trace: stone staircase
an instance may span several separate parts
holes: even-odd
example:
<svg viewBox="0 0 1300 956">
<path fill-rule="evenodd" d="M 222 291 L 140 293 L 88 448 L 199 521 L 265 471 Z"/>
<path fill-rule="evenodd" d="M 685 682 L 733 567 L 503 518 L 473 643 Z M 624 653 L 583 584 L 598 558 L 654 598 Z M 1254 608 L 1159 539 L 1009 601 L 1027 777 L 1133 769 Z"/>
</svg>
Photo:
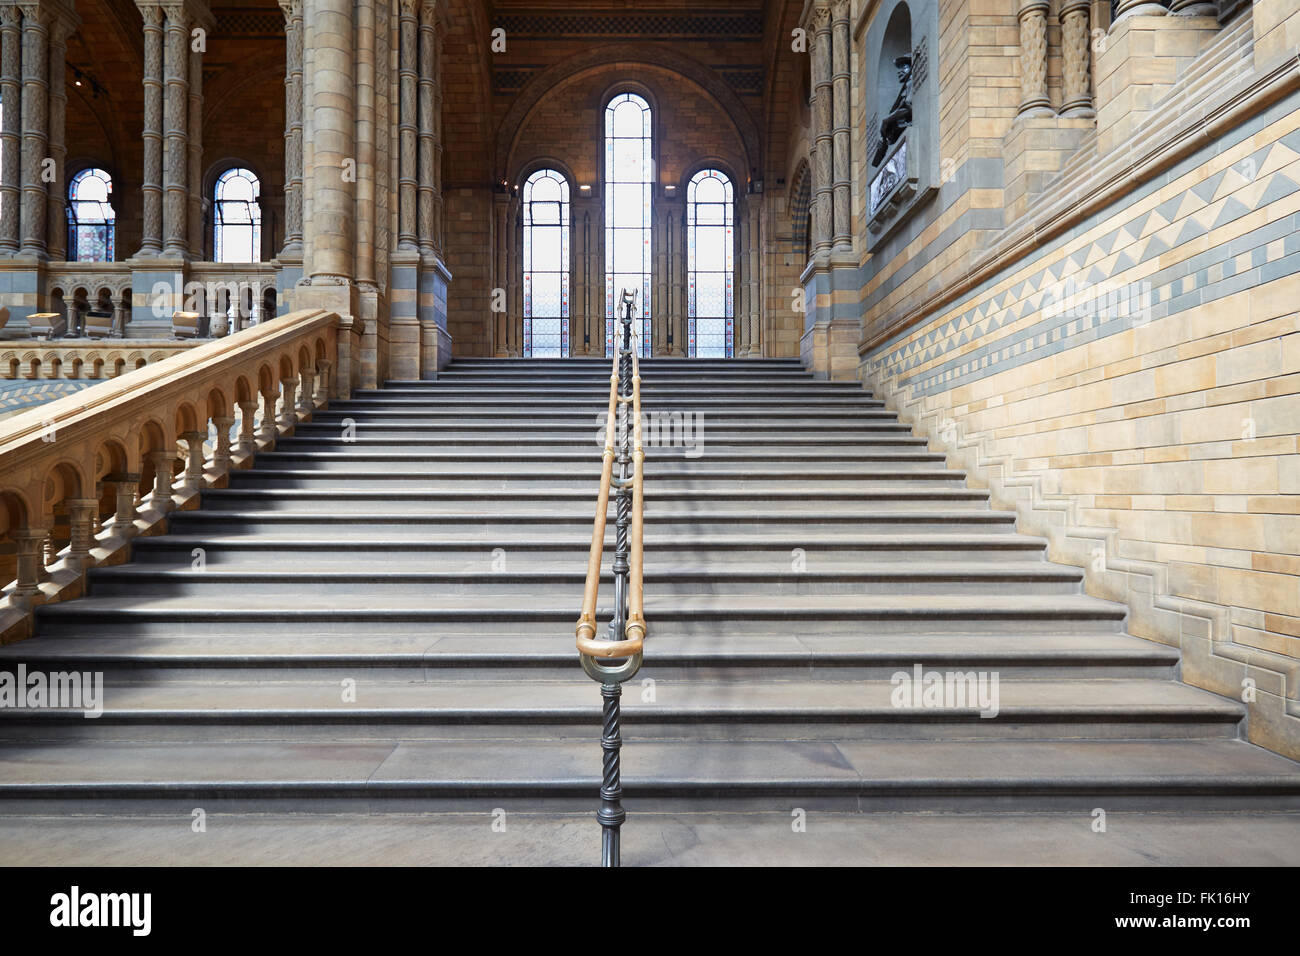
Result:
<svg viewBox="0 0 1300 956">
<path fill-rule="evenodd" d="M 599 690 L 579 669 L 573 643 L 599 471 L 599 433 L 609 376 L 605 361 L 458 360 L 435 382 L 398 382 L 332 405 L 191 511 L 172 516 L 169 535 L 137 540 L 133 563 L 91 571 L 88 597 L 39 609 L 37 638 L 0 649 L 0 669 L 103 671 L 106 707 L 98 720 L 67 711 L 0 710 L 0 815 L 188 815 L 194 807 L 235 813 L 580 812 L 594 853 L 599 766 Z M 704 424 L 694 447 L 648 447 L 646 473 L 646 665 L 625 691 L 623 769 L 630 831 L 647 811 L 922 811 L 1039 813 L 1245 811 L 1273 814 L 1300 806 L 1300 765 L 1242 741 L 1240 704 L 1179 683 L 1176 651 L 1125 634 L 1125 608 L 1084 595 L 1080 570 L 1047 563 L 1044 540 L 1028 536 L 857 383 L 816 382 L 792 360 L 643 362 L 644 410 Z M 981 717 L 977 707 L 894 707 L 892 675 L 923 672 L 988 672 L 999 677 L 997 716 Z"/>
</svg>

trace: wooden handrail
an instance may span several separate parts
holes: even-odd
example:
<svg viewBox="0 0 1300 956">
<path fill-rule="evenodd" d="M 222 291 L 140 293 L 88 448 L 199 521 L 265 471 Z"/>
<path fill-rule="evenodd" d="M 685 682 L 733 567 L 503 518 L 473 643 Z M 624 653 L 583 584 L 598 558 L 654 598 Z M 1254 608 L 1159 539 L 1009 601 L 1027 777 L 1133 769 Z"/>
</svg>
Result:
<svg viewBox="0 0 1300 956">
<path fill-rule="evenodd" d="M 643 609 L 643 477 L 644 455 L 640 415 L 640 377 L 636 348 L 632 352 L 632 396 L 620 397 L 620 357 L 617 349 L 612 361 L 601 478 L 587 568 L 583 604 L 575 633 L 578 650 L 584 655 L 604 659 L 630 658 L 641 651 L 646 632 Z M 631 404 L 634 434 L 631 525 L 628 592 L 628 614 L 622 639 L 614 640 L 597 639 L 595 616 L 614 463 L 616 456 L 614 443 L 617 432 L 618 408 L 620 403 Z"/>
</svg>

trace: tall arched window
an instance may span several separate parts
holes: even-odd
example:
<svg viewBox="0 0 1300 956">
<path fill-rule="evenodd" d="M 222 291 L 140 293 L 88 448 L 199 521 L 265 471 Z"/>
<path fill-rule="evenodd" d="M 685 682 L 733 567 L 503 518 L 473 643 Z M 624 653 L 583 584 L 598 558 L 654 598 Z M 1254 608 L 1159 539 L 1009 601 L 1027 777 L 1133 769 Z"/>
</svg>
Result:
<svg viewBox="0 0 1300 956">
<path fill-rule="evenodd" d="M 605 111 L 605 252 L 606 336 L 607 356 L 613 356 L 616 316 L 620 315 L 622 292 L 625 288 L 637 291 L 637 314 L 640 320 L 634 328 L 641 336 L 642 355 L 649 356 L 652 309 L 651 278 L 652 249 L 651 242 L 653 175 L 652 146 L 652 114 L 649 104 L 637 94 L 625 93 L 612 98 Z"/>
<path fill-rule="evenodd" d="M 570 213 L 568 181 L 561 174 L 549 168 L 535 171 L 526 181 L 523 191 L 523 357 L 567 357 L 569 353 L 570 276 L 569 268 Z"/>
<path fill-rule="evenodd" d="M 256 176 L 249 169 L 236 167 L 228 170 L 217 179 L 214 190 L 214 262 L 261 262 L 261 213 L 259 201 L 260 185 Z"/>
<path fill-rule="evenodd" d="M 115 213 L 111 203 L 112 181 L 108 173 L 100 168 L 87 168 L 76 174 L 69 183 L 66 210 L 68 225 L 68 255 L 70 261 L 88 261 L 105 262 L 114 260 Z"/>
<path fill-rule="evenodd" d="M 689 356 L 730 359 L 734 354 L 734 196 L 732 183 L 726 174 L 716 169 L 705 169 L 692 176 L 687 191 L 688 325 Z"/>
</svg>

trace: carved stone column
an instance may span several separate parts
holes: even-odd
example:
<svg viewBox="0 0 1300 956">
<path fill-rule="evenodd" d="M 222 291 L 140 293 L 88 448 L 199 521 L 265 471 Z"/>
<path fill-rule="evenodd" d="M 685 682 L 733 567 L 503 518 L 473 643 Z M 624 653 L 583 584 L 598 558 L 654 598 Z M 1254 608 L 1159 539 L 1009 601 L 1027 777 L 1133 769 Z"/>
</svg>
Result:
<svg viewBox="0 0 1300 956">
<path fill-rule="evenodd" d="M 745 335 L 746 355 L 756 357 L 763 355 L 760 320 L 763 309 L 761 275 L 762 264 L 761 203 L 762 195 L 757 193 L 751 196 L 748 203 L 748 237 L 746 254 L 749 260 L 748 273 L 749 293 L 748 328 Z"/>
<path fill-rule="evenodd" d="M 279 425 L 283 430 L 288 431 L 294 428 L 296 421 L 295 399 L 298 385 L 297 379 L 289 378 L 281 381 L 283 399 L 281 405 Z"/>
<path fill-rule="evenodd" d="M 1019 16 L 1020 39 L 1021 101 L 1018 115 L 1038 115 L 1051 108 L 1047 82 L 1047 15 L 1049 8 L 1049 0 L 1022 0 Z"/>
<path fill-rule="evenodd" d="M 420 0 L 402 0 L 400 7 L 399 30 L 399 104 L 398 249 L 405 251 L 416 251 L 417 129 L 417 78 L 419 34 L 416 13 Z"/>
<path fill-rule="evenodd" d="M 50 259 L 60 261 L 67 259 L 66 181 L 64 175 L 67 153 L 65 137 L 66 103 L 66 41 L 78 25 L 62 14 L 51 18 L 49 37 L 48 83 L 49 89 L 48 145 L 53 177 L 47 184 L 46 215 L 47 250 Z"/>
<path fill-rule="evenodd" d="M 213 463 L 219 473 L 230 470 L 232 449 L 231 432 L 235 419 L 231 416 L 213 416 L 212 421 L 216 431 L 215 444 L 213 459 Z"/>
<path fill-rule="evenodd" d="M 1167 14 L 1165 0 L 1118 0 L 1115 16 L 1112 22 L 1112 27 L 1130 16 L 1159 16 Z"/>
<path fill-rule="evenodd" d="M 105 479 L 114 483 L 114 489 L 116 506 L 114 517 L 114 532 L 126 537 L 133 537 L 136 532 L 134 525 L 136 510 L 136 497 L 140 479 L 140 473 L 118 473 Z"/>
<path fill-rule="evenodd" d="M 509 273 L 510 255 L 509 244 L 511 233 L 509 226 L 510 197 L 508 193 L 497 191 L 494 195 L 494 233 L 496 242 L 495 263 L 495 278 L 494 289 L 508 290 L 511 286 L 512 277 Z M 490 312 L 494 328 L 494 356 L 499 357 L 508 357 L 508 307 L 501 311 Z M 494 292 L 489 298 L 489 309 L 494 308 L 497 298 Z"/>
<path fill-rule="evenodd" d="M 1090 55 L 1092 42 L 1089 25 L 1090 0 L 1063 0 L 1060 13 L 1062 36 L 1063 70 L 1063 94 L 1061 112 L 1062 116 L 1089 117 L 1095 115 L 1091 89 L 1091 70 Z"/>
<path fill-rule="evenodd" d="M 308 418 L 313 412 L 314 381 L 314 370 L 305 368 L 299 371 L 299 381 L 297 413 Z"/>
<path fill-rule="evenodd" d="M 435 255 L 435 235 L 434 212 L 435 122 L 436 19 L 437 11 L 436 0 L 423 0 L 419 11 L 418 82 L 417 242 L 422 256 L 430 258 Z"/>
<path fill-rule="evenodd" d="M 311 102 L 304 104 L 310 115 L 309 129 L 312 139 L 311 174 L 309 184 L 310 216 L 304 216 L 305 233 L 309 233 L 309 276 L 312 286 L 349 286 L 354 274 L 356 238 L 355 219 L 355 176 L 350 179 L 343 174 L 349 163 L 355 163 L 355 86 L 356 64 L 354 6 L 353 0 L 313 0 L 304 10 L 304 21 L 310 21 L 309 34 L 311 62 Z M 340 386 L 351 389 L 353 381 L 360 381 L 358 356 L 352 356 L 345 376 L 340 356 Z M 350 327 L 343 337 L 355 334 Z"/>
<path fill-rule="evenodd" d="M 255 429 L 258 402 L 254 400 L 237 402 L 240 412 L 240 431 L 239 440 L 235 450 L 242 454 L 253 454 L 256 450 L 257 435 Z"/>
<path fill-rule="evenodd" d="M 162 253 L 162 112 L 163 14 L 161 8 L 151 3 L 137 1 L 144 23 L 144 123 L 142 136 L 144 160 L 142 185 L 143 219 L 142 243 L 138 255 L 145 257 L 156 257 Z"/>
<path fill-rule="evenodd" d="M 149 453 L 149 458 L 154 468 L 154 483 L 152 499 L 152 504 L 155 509 L 165 512 L 173 510 L 172 492 L 173 476 L 172 469 L 176 456 L 174 451 L 160 450 Z"/>
<path fill-rule="evenodd" d="M 281 0 L 280 5 L 286 24 L 286 79 L 285 160 L 285 241 L 279 258 L 297 259 L 302 253 L 303 127 L 303 19 L 302 0 Z"/>
<path fill-rule="evenodd" d="M 165 3 L 164 118 L 165 122 L 164 157 L 163 252 L 167 256 L 184 257 L 188 251 L 188 177 L 189 157 L 188 144 L 190 15 L 184 3 Z"/>
<path fill-rule="evenodd" d="M 182 432 L 179 437 L 186 442 L 186 461 L 187 465 L 184 475 L 186 485 L 201 485 L 204 480 L 204 442 L 207 436 L 207 432 L 196 430 Z"/>
<path fill-rule="evenodd" d="M 815 172 L 814 229 L 814 252 L 819 255 L 829 253 L 833 243 L 834 221 L 834 159 L 831 13 L 828 4 L 819 3 L 814 9 L 809 22 L 810 46 L 813 91 L 811 101 L 813 144 L 810 151 Z"/>
<path fill-rule="evenodd" d="M 44 567 L 44 543 L 48 534 L 46 529 L 27 528 L 10 530 L 9 534 L 16 546 L 16 580 L 11 593 L 16 597 L 23 599 L 29 599 L 39 595 L 39 585 Z"/>
<path fill-rule="evenodd" d="M 849 0 L 832 0 L 832 35 L 833 159 L 834 229 L 833 244 L 837 251 L 843 254 L 851 253 L 851 196 L 850 65 L 851 49 L 850 45 Z"/>
<path fill-rule="evenodd" d="M 21 21 L 19 8 L 15 5 L 0 6 L 0 101 L 7 105 L 3 127 L 0 131 L 0 241 L 0 255 L 11 256 L 19 249 L 19 212 L 21 196 L 20 152 L 21 106 Z"/>
<path fill-rule="evenodd" d="M 93 524 L 99 505 L 98 498 L 74 498 L 68 500 L 70 536 L 69 545 L 69 564 L 85 571 L 91 566 L 90 551 L 94 544 Z"/>
<path fill-rule="evenodd" d="M 47 237 L 46 184 L 43 178 L 44 164 L 49 154 L 49 101 L 48 66 L 50 11 L 39 3 L 22 3 L 22 40 L 22 197 L 20 227 L 22 236 L 19 254 L 47 258 Z"/>
<path fill-rule="evenodd" d="M 202 75 L 203 51 L 193 49 L 195 44 L 191 41 L 188 62 L 188 144 L 187 167 L 188 203 L 187 214 L 187 242 L 190 256 L 198 261 L 204 259 L 204 201 L 202 178 Z M 213 24 L 205 20 L 200 22 L 196 15 L 193 26 L 209 32 Z"/>
</svg>

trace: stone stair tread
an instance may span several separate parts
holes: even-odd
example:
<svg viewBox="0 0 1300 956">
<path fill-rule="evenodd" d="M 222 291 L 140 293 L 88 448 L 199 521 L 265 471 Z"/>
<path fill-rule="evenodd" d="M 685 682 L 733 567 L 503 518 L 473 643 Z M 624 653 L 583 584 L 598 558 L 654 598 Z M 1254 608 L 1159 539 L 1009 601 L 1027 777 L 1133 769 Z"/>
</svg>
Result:
<svg viewBox="0 0 1300 956">
<path fill-rule="evenodd" d="M 920 532 L 905 534 L 864 533 L 838 534 L 820 531 L 794 535 L 758 531 L 744 536 L 711 534 L 708 538 L 646 534 L 644 539 L 647 555 L 655 548 L 694 547 L 718 548 L 803 547 L 810 555 L 818 548 L 875 546 L 886 548 L 908 545 L 920 545 L 934 549 L 980 546 L 1030 549 L 1046 547 L 1047 539 L 1021 534 L 978 535 Z M 256 532 L 234 535 L 191 535 L 179 533 L 137 540 L 135 548 L 184 548 L 200 545 L 214 547 L 320 547 L 321 542 L 299 537 L 288 537 Z M 333 541 L 335 549 L 348 553 L 371 548 L 409 550 L 424 545 L 482 547 L 483 535 L 474 537 L 461 533 L 431 533 L 420 541 L 399 541 L 387 537 L 363 538 L 350 535 L 345 546 Z M 585 550 L 590 545 L 590 535 L 549 534 L 539 535 L 512 533 L 509 540 L 514 549 L 579 547 Z M 607 527 L 607 538 L 613 538 L 614 531 Z"/>
<path fill-rule="evenodd" d="M 1060 741 L 701 741 L 690 744 L 632 739 L 624 743 L 623 783 L 630 797 L 639 789 L 804 787 L 810 789 L 942 789 L 956 786 L 1010 792 L 1030 788 L 1118 792 L 1144 787 L 1212 787 L 1240 791 L 1263 786 L 1300 794 L 1300 764 L 1241 741 L 1221 739 L 1184 740 Z M 382 742 L 251 742 L 195 741 L 163 743 L 105 741 L 92 748 L 71 748 L 59 743 L 8 745 L 0 770 L 0 798 L 43 789 L 184 790 L 200 786 L 217 792 L 270 786 L 310 788 L 331 785 L 373 790 L 424 785 L 446 790 L 573 789 L 588 796 L 599 780 L 600 760 L 587 741 L 444 741 Z"/>
</svg>

